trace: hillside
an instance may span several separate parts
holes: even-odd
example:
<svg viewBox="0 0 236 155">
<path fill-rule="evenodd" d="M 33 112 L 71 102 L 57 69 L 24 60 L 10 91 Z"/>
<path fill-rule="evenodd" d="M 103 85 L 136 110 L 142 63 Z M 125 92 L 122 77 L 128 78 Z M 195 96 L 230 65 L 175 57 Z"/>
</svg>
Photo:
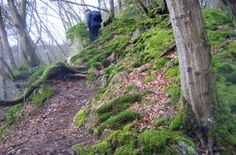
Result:
<svg viewBox="0 0 236 155">
<path fill-rule="evenodd" d="M 5 121 L 0 130 L 0 134 L 3 139 L 0 144 L 0 153 L 9 153 L 13 148 L 14 154 L 25 154 L 23 148 L 39 147 L 32 152 L 26 152 L 32 154 L 36 153 L 43 154 L 50 153 L 49 146 L 53 144 L 53 153 L 72 154 L 73 150 L 80 154 L 115 154 L 120 155 L 129 154 L 207 154 L 207 150 L 203 150 L 204 144 L 200 133 L 202 129 L 196 128 L 196 122 L 189 110 L 189 106 L 183 103 L 180 97 L 181 91 L 180 86 L 179 63 L 172 29 L 168 14 L 154 16 L 153 18 L 147 18 L 136 12 L 129 14 L 125 12 L 118 17 L 110 24 L 102 29 L 99 39 L 92 43 L 88 43 L 88 34 L 85 25 L 81 23 L 71 28 L 66 35 L 72 40 L 78 40 L 83 44 L 84 48 L 71 58 L 70 66 L 85 66 L 87 70 L 87 81 L 75 78 L 73 82 L 66 80 L 49 83 L 50 86 L 43 87 L 28 100 L 28 104 L 15 106 L 9 112 Z M 236 36 L 231 19 L 227 13 L 213 10 L 203 10 L 204 17 L 212 53 L 212 69 L 215 74 L 217 94 L 217 101 L 214 110 L 217 122 L 209 135 L 214 143 L 214 153 L 225 154 L 236 154 L 236 140 L 236 51 Z M 45 69 L 53 66 L 45 66 L 38 69 L 31 77 L 31 82 L 39 80 L 48 74 Z M 38 139 L 42 131 L 47 135 L 45 139 Z M 94 84 L 94 89 L 89 86 L 87 82 Z M 33 136 L 38 142 L 32 141 Z M 99 89 L 96 82 L 100 82 Z M 153 14 L 159 11 L 153 10 Z"/>
</svg>

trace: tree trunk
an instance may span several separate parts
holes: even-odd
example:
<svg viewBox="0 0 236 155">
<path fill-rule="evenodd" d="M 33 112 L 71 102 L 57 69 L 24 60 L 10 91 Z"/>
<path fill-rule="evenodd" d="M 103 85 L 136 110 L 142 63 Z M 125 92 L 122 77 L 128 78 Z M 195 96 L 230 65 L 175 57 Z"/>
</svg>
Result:
<svg viewBox="0 0 236 155">
<path fill-rule="evenodd" d="M 10 45 L 8 41 L 7 33 L 6 32 L 5 25 L 3 19 L 2 9 L 0 5 L 0 34 L 1 38 L 0 41 L 1 41 L 3 46 L 3 50 L 7 53 L 10 60 L 10 65 L 12 68 L 16 68 L 16 64 L 14 58 Z"/>
<path fill-rule="evenodd" d="M 111 19 L 114 19 L 115 15 L 114 2 L 114 0 L 109 0 L 110 8 L 110 15 Z"/>
<path fill-rule="evenodd" d="M 25 59 L 22 61 L 22 65 L 26 65 L 24 64 L 27 63 L 32 67 L 37 66 L 40 64 L 40 61 L 36 53 L 35 52 L 35 48 L 32 40 L 27 29 L 26 18 L 26 8 L 27 0 L 22 0 L 18 9 L 17 8 L 13 0 L 7 0 L 8 4 L 9 7 L 12 14 L 12 19 L 15 27 L 18 33 L 19 37 L 20 44 L 22 55 L 25 55 L 21 58 Z"/>
<path fill-rule="evenodd" d="M 191 104 L 192 109 L 198 122 L 201 127 L 209 127 L 213 120 L 212 107 L 213 109 L 213 91 L 211 88 L 211 73 L 210 69 L 211 59 L 210 50 L 204 26 L 203 18 L 201 13 L 201 9 L 198 0 L 167 0 L 167 4 L 169 9 L 170 15 L 175 37 L 178 53 L 180 63 L 181 83 L 182 94 L 186 101 Z"/>
<path fill-rule="evenodd" d="M 118 7 L 120 12 L 122 12 L 122 0 L 118 0 Z"/>
<path fill-rule="evenodd" d="M 1 78 L 1 85 L 2 83 L 1 88 L 2 94 L 2 98 L 0 97 L 2 100 L 6 100 L 8 96 L 7 95 L 7 88 L 6 79 L 3 75 Z M 4 57 L 4 49 L 3 51 L 4 47 L 2 43 L 3 42 L 0 42 L 0 49 L 1 55 L 0 55 L 3 59 Z M 0 66 L 1 70 L 4 71 L 5 65 L 3 61 L 1 61 Z M 2 41 L 1 35 L 0 38 Z M 1 6 L 0 8 L 1 10 Z"/>
</svg>

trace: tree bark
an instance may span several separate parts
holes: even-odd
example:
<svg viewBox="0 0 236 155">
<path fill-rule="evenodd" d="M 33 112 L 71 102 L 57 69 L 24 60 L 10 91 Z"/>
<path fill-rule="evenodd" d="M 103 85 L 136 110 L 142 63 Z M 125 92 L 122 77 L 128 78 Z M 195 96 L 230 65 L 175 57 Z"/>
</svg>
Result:
<svg viewBox="0 0 236 155">
<path fill-rule="evenodd" d="M 115 15 L 114 2 L 114 0 L 109 0 L 110 8 L 110 15 L 111 19 L 114 19 Z"/>
<path fill-rule="evenodd" d="M 191 104 L 192 109 L 198 122 L 200 126 L 207 127 L 211 125 L 213 121 L 213 116 L 212 112 L 213 106 L 213 91 L 211 88 L 211 73 L 210 69 L 211 59 L 210 50 L 204 26 L 203 18 L 201 13 L 201 9 L 198 0 L 167 0 L 167 4 L 169 9 L 171 20 L 172 25 L 174 32 L 176 44 L 178 52 L 179 61 L 180 65 L 181 83 L 182 94 L 187 102 Z"/>
<path fill-rule="evenodd" d="M 3 50 L 7 53 L 10 60 L 10 65 L 12 68 L 16 68 L 16 65 L 12 51 L 9 43 L 8 38 L 6 31 L 5 25 L 3 19 L 3 15 L 1 5 L 0 8 L 0 29 L 1 41 L 3 46 Z"/>
<path fill-rule="evenodd" d="M 21 50 L 23 57 L 22 58 L 24 59 L 22 63 L 23 66 L 26 63 L 32 67 L 37 66 L 40 64 L 40 61 L 36 53 L 35 52 L 35 48 L 32 40 L 27 29 L 26 18 L 26 8 L 27 0 L 22 0 L 18 10 L 13 0 L 7 0 L 8 4 L 9 7 L 12 14 L 12 18 L 14 23 L 14 25 L 19 35 L 19 38 Z"/>
</svg>

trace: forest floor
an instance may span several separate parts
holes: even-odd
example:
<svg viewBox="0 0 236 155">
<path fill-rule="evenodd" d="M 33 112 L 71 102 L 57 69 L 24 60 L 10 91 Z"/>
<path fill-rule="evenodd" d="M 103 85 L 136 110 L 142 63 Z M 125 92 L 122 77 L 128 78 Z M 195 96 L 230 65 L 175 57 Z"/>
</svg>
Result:
<svg viewBox="0 0 236 155">
<path fill-rule="evenodd" d="M 8 130 L 8 133 L 4 140 L 0 142 L 0 155 L 50 155 L 57 154 L 66 155 L 71 153 L 65 151 L 72 146 L 79 143 L 89 144 L 91 145 L 97 142 L 95 138 L 88 134 L 84 128 L 79 129 L 75 127 L 73 123 L 73 119 L 77 112 L 84 106 L 90 103 L 90 98 L 93 92 L 98 88 L 98 84 L 94 83 L 89 84 L 84 80 L 79 80 L 77 81 L 54 81 L 52 85 L 53 89 L 53 96 L 48 100 L 39 108 L 35 108 L 31 105 L 26 105 L 21 112 L 22 113 L 24 118 L 15 125 Z"/>
</svg>

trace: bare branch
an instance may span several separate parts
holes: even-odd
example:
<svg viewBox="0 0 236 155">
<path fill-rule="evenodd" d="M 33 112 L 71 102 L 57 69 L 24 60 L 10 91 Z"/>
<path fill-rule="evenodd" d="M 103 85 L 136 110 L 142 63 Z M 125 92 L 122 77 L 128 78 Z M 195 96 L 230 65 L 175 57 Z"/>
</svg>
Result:
<svg viewBox="0 0 236 155">
<path fill-rule="evenodd" d="M 93 5 L 85 4 L 78 3 L 66 0 L 61 0 L 61 1 L 72 4 L 81 6 L 94 8 L 100 10 L 107 12 L 110 12 L 108 10 L 94 6 Z M 58 0 L 50 0 L 53 1 L 60 1 Z"/>
</svg>

